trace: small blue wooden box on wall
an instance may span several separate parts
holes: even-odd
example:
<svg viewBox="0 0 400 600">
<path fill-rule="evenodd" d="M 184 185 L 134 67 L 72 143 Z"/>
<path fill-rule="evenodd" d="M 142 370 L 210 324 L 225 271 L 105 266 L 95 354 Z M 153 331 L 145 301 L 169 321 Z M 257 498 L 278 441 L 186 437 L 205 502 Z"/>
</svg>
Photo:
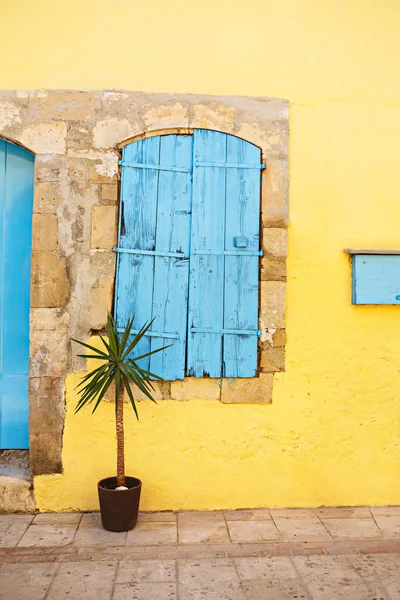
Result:
<svg viewBox="0 0 400 600">
<path fill-rule="evenodd" d="M 400 251 L 392 250 L 385 251 L 379 250 L 359 250 L 347 249 L 344 251 L 351 256 L 352 262 L 352 304 L 371 305 L 393 305 L 400 304 Z"/>
</svg>

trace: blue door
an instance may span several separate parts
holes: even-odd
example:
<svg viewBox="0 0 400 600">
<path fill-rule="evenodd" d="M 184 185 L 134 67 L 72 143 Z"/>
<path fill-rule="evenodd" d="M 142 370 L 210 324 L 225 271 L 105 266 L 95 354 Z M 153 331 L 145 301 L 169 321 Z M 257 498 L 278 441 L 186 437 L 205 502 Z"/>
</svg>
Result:
<svg viewBox="0 0 400 600">
<path fill-rule="evenodd" d="M 32 217 L 34 174 L 34 158 L 32 154 L 18 146 L 0 139 L 0 449 L 28 449 L 28 386 L 29 340 L 30 274 Z"/>
</svg>

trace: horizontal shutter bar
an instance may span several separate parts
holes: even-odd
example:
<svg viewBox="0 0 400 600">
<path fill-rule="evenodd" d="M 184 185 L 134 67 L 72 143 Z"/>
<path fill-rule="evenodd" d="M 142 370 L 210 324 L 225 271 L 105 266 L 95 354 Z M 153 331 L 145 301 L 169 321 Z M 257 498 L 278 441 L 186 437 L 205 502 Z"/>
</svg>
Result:
<svg viewBox="0 0 400 600">
<path fill-rule="evenodd" d="M 139 249 L 119 248 L 117 247 L 112 250 L 118 253 L 124 253 L 140 255 L 160 256 L 164 257 L 179 258 L 189 258 L 183 253 L 179 253 L 155 251 L 143 250 Z"/>
<path fill-rule="evenodd" d="M 167 338 L 176 339 L 180 339 L 180 336 L 177 334 L 162 332 L 147 331 L 144 335 L 146 335 L 152 337 Z M 123 328 L 117 328 L 117 329 L 119 333 L 122 333 L 126 330 Z M 139 333 L 139 330 L 131 330 L 131 334 L 135 334 Z"/>
<path fill-rule="evenodd" d="M 261 250 L 257 251 L 192 251 L 191 254 L 194 255 L 214 255 L 237 256 L 263 256 L 263 252 L 264 251 Z"/>
<path fill-rule="evenodd" d="M 168 171 L 179 172 L 190 173 L 191 171 L 190 169 L 182 167 L 178 167 L 159 165 L 154 165 L 134 162 L 121 160 L 118 165 L 125 167 L 140 168 L 144 169 L 157 170 Z"/>
<path fill-rule="evenodd" d="M 191 333 L 201 333 L 222 334 L 222 335 L 226 334 L 249 335 L 255 335 L 260 336 L 262 331 L 256 330 L 244 330 L 224 329 L 202 328 L 190 328 Z"/>
<path fill-rule="evenodd" d="M 237 164 L 223 163 L 201 162 L 195 162 L 194 165 L 196 167 L 204 167 L 227 168 L 250 169 L 265 170 L 265 163 L 259 164 Z"/>
</svg>

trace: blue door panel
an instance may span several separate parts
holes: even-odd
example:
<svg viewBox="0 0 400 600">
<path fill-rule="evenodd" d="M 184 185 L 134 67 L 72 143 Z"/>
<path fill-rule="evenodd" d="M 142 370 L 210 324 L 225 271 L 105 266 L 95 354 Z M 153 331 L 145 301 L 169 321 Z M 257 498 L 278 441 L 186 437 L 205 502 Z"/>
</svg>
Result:
<svg viewBox="0 0 400 600">
<path fill-rule="evenodd" d="M 1 286 L 0 303 L 0 375 L 1 379 L 0 410 L 0 448 L 28 448 L 28 387 L 29 341 L 30 277 L 34 165 L 33 155 L 16 145 L 0 140 L 0 282 Z"/>
</svg>

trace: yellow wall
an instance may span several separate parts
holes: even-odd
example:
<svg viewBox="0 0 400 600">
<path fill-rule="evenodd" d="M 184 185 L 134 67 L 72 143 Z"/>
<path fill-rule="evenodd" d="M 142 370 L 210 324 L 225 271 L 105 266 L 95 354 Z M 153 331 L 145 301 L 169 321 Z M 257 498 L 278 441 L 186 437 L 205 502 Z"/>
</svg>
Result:
<svg viewBox="0 0 400 600">
<path fill-rule="evenodd" d="M 400 403 L 400 323 L 398 307 L 353 307 L 350 302 L 350 268 L 343 247 L 399 248 L 399 183 L 400 87 L 398 75 L 400 5 L 397 0 L 307 0 L 189 1 L 175 0 L 138 3 L 131 0 L 20 0 L 3 3 L 0 27 L 0 88 L 125 88 L 133 90 L 274 96 L 290 99 L 290 209 L 286 372 L 276 376 L 272 406 L 224 405 L 211 401 L 140 403 L 141 423 L 128 422 L 128 471 L 145 479 L 143 509 L 340 505 L 400 503 Z M 74 375 L 70 377 L 63 457 L 65 474 L 35 478 L 36 498 L 40 509 L 96 508 L 95 480 L 114 472 L 113 406 L 105 405 L 100 414 L 72 416 Z"/>
</svg>

